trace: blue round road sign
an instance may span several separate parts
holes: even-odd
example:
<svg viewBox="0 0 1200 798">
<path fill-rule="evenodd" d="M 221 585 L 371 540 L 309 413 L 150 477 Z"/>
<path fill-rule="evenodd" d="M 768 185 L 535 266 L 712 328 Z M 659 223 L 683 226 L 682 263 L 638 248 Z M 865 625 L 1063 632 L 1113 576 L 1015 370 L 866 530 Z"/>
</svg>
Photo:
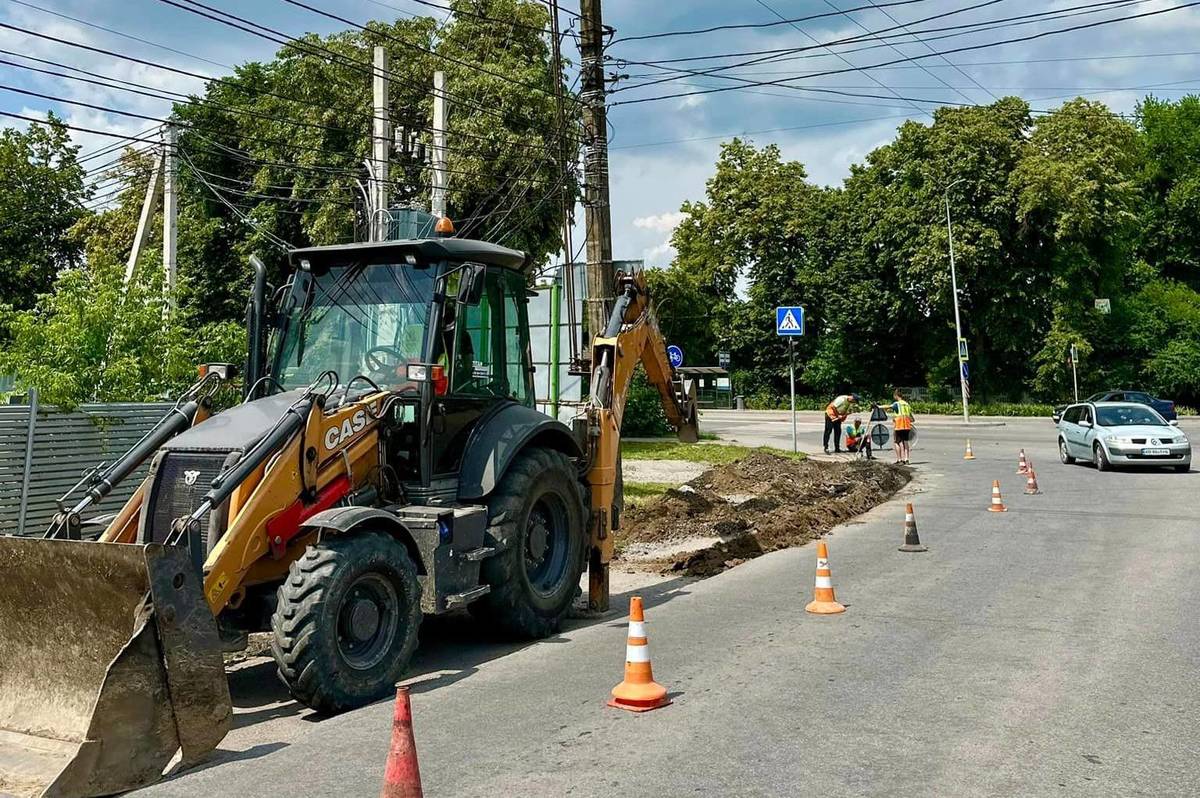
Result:
<svg viewBox="0 0 1200 798">
<path fill-rule="evenodd" d="M 669 345 L 667 348 L 667 353 L 671 364 L 673 368 L 677 368 L 681 367 L 684 361 L 684 354 L 682 349 L 675 345 Z"/>
</svg>

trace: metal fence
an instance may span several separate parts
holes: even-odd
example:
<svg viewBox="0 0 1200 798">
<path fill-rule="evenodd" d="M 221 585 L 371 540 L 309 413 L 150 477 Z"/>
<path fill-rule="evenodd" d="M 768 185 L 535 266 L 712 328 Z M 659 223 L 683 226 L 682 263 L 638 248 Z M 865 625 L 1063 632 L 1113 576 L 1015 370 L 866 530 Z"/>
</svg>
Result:
<svg viewBox="0 0 1200 798">
<path fill-rule="evenodd" d="M 83 405 L 66 414 L 51 406 L 38 406 L 34 393 L 29 404 L 0 406 L 0 533 L 39 534 L 46 529 L 57 509 L 55 501 L 81 478 L 85 470 L 102 462 L 111 462 L 128 449 L 164 415 L 171 405 L 160 403 L 124 403 Z M 145 475 L 148 463 L 115 489 L 103 502 L 93 508 L 92 515 L 113 512 L 131 495 Z"/>
</svg>

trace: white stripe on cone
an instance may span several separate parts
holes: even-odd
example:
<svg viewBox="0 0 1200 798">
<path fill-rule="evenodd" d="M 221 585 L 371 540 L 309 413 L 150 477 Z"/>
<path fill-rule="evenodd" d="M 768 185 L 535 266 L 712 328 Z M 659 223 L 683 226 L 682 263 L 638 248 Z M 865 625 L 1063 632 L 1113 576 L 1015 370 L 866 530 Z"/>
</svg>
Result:
<svg viewBox="0 0 1200 798">
<path fill-rule="evenodd" d="M 627 645 L 627 662 L 636 663 L 650 662 L 650 658 L 649 654 L 648 645 Z"/>
<path fill-rule="evenodd" d="M 644 622 L 638 621 L 629 621 L 628 637 L 646 638 Z"/>
<path fill-rule="evenodd" d="M 832 581 L 830 576 L 819 576 L 821 575 L 815 577 L 815 588 L 824 588 L 833 589 Z"/>
<path fill-rule="evenodd" d="M 819 570 L 825 569 L 825 570 L 829 569 L 829 563 L 827 559 L 818 558 L 816 568 Z"/>
</svg>

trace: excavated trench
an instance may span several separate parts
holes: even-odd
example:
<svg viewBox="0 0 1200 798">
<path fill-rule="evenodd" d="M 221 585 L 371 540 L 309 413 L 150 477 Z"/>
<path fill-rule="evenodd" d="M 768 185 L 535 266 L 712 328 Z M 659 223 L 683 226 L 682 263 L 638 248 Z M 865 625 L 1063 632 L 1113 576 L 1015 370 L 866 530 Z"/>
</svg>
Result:
<svg viewBox="0 0 1200 798">
<path fill-rule="evenodd" d="M 628 510 L 616 539 L 618 562 L 674 574 L 702 577 L 711 575 L 768 552 L 803 544 L 889 499 L 911 479 L 908 469 L 875 461 L 819 462 L 811 460 L 796 461 L 764 452 L 754 452 L 737 462 L 712 468 L 681 486 Z"/>
</svg>

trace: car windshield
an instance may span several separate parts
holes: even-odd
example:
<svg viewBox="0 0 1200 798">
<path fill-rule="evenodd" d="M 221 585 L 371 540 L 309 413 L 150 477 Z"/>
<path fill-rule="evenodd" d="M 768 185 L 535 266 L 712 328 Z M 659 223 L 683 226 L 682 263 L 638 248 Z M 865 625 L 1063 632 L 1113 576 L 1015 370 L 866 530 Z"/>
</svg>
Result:
<svg viewBox="0 0 1200 798">
<path fill-rule="evenodd" d="M 420 361 L 425 348 L 427 322 L 433 293 L 435 269 L 395 264 L 355 264 L 333 268 L 312 278 L 304 296 L 298 296 L 284 323 L 284 333 L 277 350 L 274 377 L 285 390 L 309 385 L 326 370 L 336 371 L 341 387 L 357 376 L 364 375 L 385 389 L 406 383 L 406 364 Z"/>
<path fill-rule="evenodd" d="M 1109 427 L 1142 425 L 1159 426 L 1164 425 L 1164 421 L 1153 411 L 1146 407 L 1121 405 L 1123 406 L 1097 407 L 1097 420 L 1099 425 Z"/>
</svg>

